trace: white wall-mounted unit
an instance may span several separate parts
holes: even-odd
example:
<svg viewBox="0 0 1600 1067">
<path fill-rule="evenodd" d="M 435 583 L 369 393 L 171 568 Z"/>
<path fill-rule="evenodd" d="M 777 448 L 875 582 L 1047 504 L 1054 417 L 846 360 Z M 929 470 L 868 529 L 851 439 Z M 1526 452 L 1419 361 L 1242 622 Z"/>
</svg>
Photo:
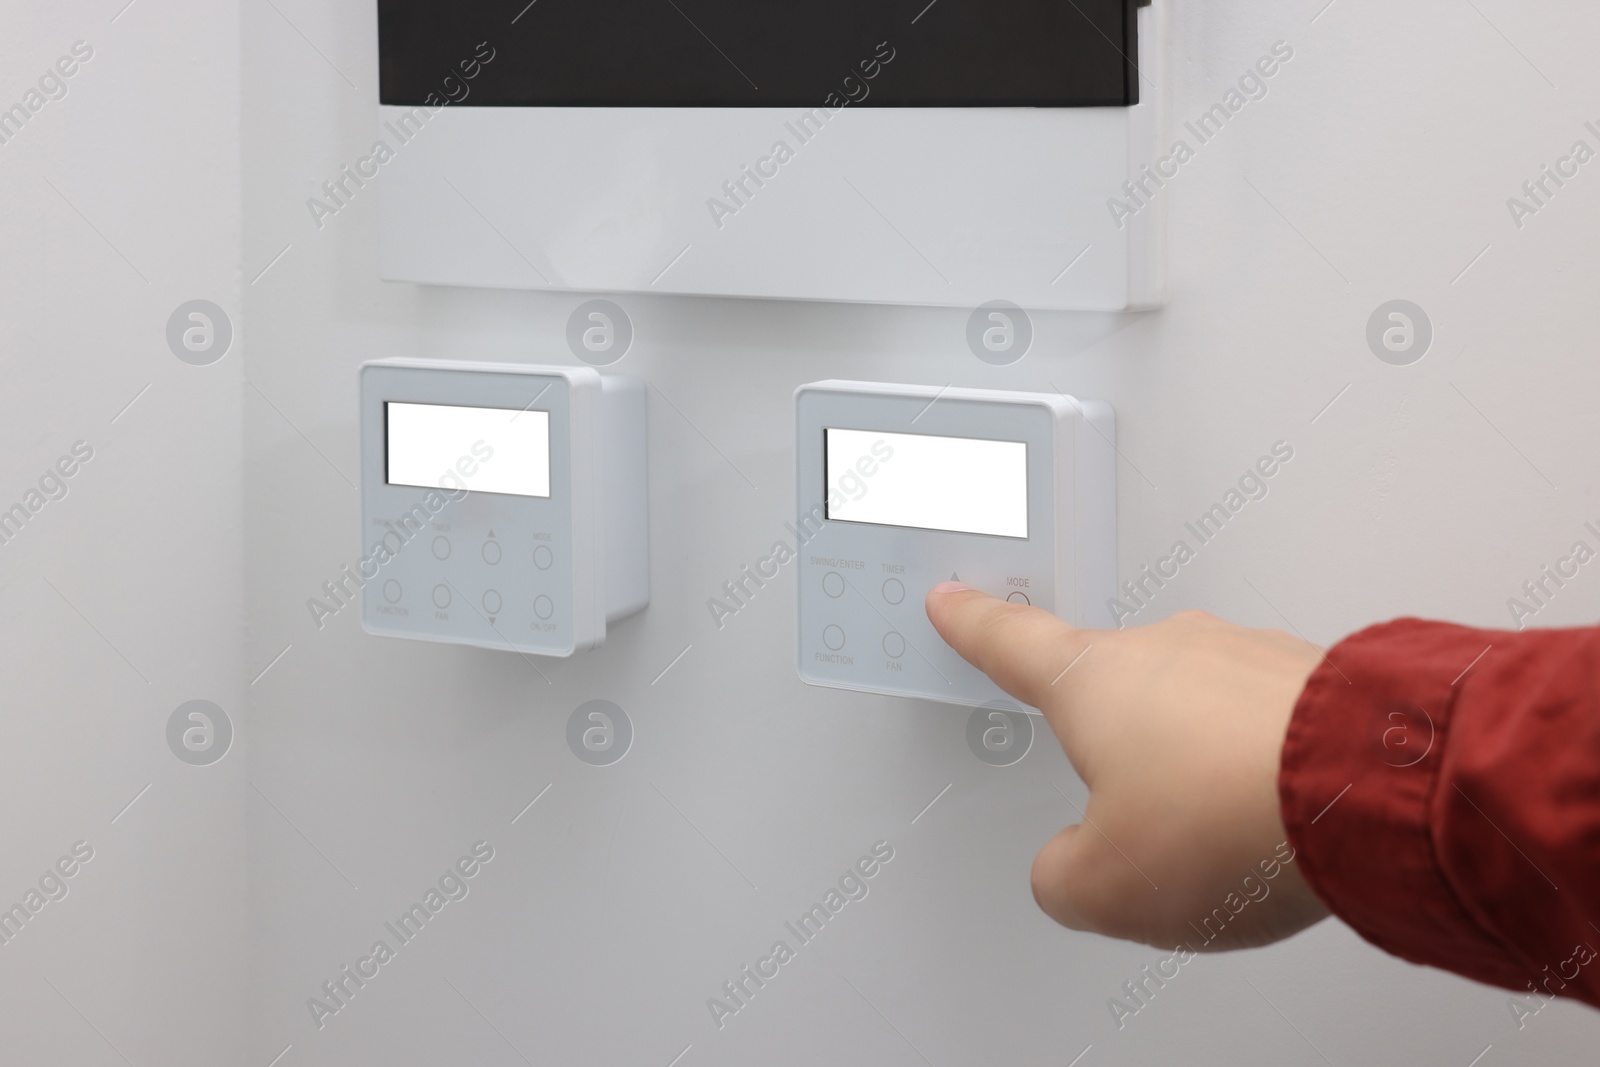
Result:
<svg viewBox="0 0 1600 1067">
<path fill-rule="evenodd" d="M 636 4 L 532 5 L 516 22 L 465 18 L 418 0 L 380 2 L 381 111 L 378 147 L 355 170 L 381 178 L 380 271 L 386 279 L 434 284 L 586 291 L 627 291 L 965 306 L 1000 298 L 1038 309 L 1136 310 L 1165 300 L 1162 199 L 1145 168 L 1164 148 L 1164 2 L 1007 0 L 981 6 L 891 0 L 867 6 L 827 0 L 781 14 L 710 0 L 678 10 L 663 4 L 642 27 Z M 633 28 L 626 42 L 602 29 L 617 22 Z M 331 193 L 355 191 L 357 174 Z"/>
<path fill-rule="evenodd" d="M 358 567 L 363 626 L 369 633 L 564 657 L 603 644 L 609 624 L 641 610 L 649 600 L 645 389 L 640 378 L 602 375 L 590 368 L 424 360 L 384 360 L 361 367 L 362 555 Z"/>
<path fill-rule="evenodd" d="M 1116 580 L 1115 416 L 1108 404 L 1060 395 L 830 380 L 803 386 L 796 394 L 797 669 L 807 683 L 971 705 L 1013 700 L 942 641 L 924 612 L 924 595 L 937 583 L 954 579 L 1017 603 L 1032 604 L 1081 626 L 1107 626 Z"/>
</svg>

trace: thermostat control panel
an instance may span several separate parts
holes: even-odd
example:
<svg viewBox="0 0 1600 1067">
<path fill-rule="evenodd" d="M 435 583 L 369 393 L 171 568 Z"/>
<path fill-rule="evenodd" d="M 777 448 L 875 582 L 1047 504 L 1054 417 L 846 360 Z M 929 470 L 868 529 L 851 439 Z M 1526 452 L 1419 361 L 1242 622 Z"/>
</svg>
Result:
<svg viewBox="0 0 1600 1067">
<path fill-rule="evenodd" d="M 953 579 L 1011 601 L 1031 604 L 1079 625 L 1103 627 L 1112 623 L 1107 605 L 1115 590 L 1115 461 L 1113 413 L 1107 404 L 1059 395 L 825 380 L 799 388 L 796 395 L 798 516 L 797 669 L 804 682 L 970 705 L 1013 701 L 944 643 L 925 616 L 924 597 L 933 585 Z"/>
<path fill-rule="evenodd" d="M 608 623 L 642 609 L 648 601 L 646 397 L 641 379 L 600 375 L 593 368 L 412 360 L 368 362 L 360 371 L 362 463 L 362 622 L 367 632 L 563 657 L 603 643 Z"/>
</svg>

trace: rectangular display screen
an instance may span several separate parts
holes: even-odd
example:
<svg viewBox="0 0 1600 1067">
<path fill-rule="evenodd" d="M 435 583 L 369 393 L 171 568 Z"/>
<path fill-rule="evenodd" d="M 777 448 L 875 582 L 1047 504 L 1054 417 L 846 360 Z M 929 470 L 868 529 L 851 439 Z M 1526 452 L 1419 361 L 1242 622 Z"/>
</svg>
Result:
<svg viewBox="0 0 1600 1067">
<path fill-rule="evenodd" d="M 479 0 L 378 0 L 379 99 L 383 104 L 417 106 L 830 107 L 967 107 L 971 106 L 1124 107 L 1139 102 L 1137 12 L 1142 0 L 795 0 L 785 3 L 740 0 Z"/>
<path fill-rule="evenodd" d="M 550 497 L 551 468 L 548 411 L 386 402 L 386 481 L 392 485 L 453 489 L 544 498 Z"/>
<path fill-rule="evenodd" d="M 894 526 L 1022 538 L 1028 537 L 1027 445 L 1023 442 L 827 428 L 824 432 L 828 519 Z"/>
</svg>

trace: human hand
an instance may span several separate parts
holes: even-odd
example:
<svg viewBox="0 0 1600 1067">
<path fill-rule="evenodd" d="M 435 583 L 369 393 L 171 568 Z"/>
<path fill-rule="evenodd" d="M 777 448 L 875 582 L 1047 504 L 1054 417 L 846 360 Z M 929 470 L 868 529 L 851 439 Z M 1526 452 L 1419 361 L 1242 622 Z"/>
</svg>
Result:
<svg viewBox="0 0 1600 1067">
<path fill-rule="evenodd" d="M 1307 678 L 1323 657 L 1319 648 L 1283 632 L 1242 628 L 1200 612 L 1186 612 L 1154 625 L 1124 630 L 1080 630 L 1037 608 L 1005 602 L 954 583 L 941 583 L 926 598 L 927 615 L 946 642 L 1014 698 L 1041 711 L 1090 791 L 1082 824 L 1068 826 L 1041 849 L 1032 866 L 1032 889 L 1041 909 L 1065 926 L 1168 948 L 1185 942 L 1196 950 L 1247 947 L 1288 937 L 1329 914 L 1293 865 L 1279 806 L 1277 778 L 1288 721 Z"/>
</svg>

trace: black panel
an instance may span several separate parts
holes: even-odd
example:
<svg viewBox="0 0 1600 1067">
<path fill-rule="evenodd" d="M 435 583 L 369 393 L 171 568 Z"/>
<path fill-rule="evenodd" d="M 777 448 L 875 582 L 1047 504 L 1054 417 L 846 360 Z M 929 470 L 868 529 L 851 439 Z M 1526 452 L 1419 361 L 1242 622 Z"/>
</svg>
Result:
<svg viewBox="0 0 1600 1067">
<path fill-rule="evenodd" d="M 378 0 L 381 103 L 403 105 L 449 102 L 468 106 L 816 106 L 830 101 L 858 106 L 1125 106 L 1138 102 L 1136 12 L 1141 0 L 736 0 L 418 0 Z"/>
</svg>

